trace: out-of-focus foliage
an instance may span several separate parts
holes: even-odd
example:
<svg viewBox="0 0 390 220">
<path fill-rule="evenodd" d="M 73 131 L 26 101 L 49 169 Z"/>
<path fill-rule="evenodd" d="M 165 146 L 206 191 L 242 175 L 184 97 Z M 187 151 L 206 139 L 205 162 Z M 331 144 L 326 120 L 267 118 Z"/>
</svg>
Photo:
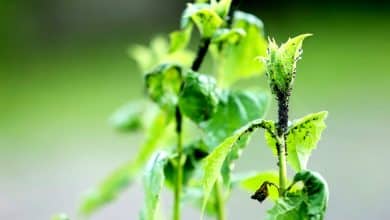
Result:
<svg viewBox="0 0 390 220">
<path fill-rule="evenodd" d="M 80 210 L 83 214 L 91 214 L 104 205 L 114 200 L 123 190 L 127 188 L 138 175 L 140 171 L 145 165 L 155 150 L 162 147 L 167 138 L 169 138 L 169 125 L 170 119 L 163 111 L 155 115 L 150 126 L 146 131 L 146 138 L 136 158 L 126 163 L 114 171 L 95 188 L 91 189 L 83 198 Z"/>
<path fill-rule="evenodd" d="M 261 75 L 264 70 L 263 64 L 256 62 L 255 57 L 260 55 L 263 56 L 266 54 L 267 43 L 264 37 L 264 29 L 262 21 L 255 16 L 251 14 L 239 11 L 234 14 L 233 22 L 230 33 L 229 40 L 225 40 L 223 44 L 217 43 L 213 49 L 213 56 L 217 65 L 217 73 L 221 77 L 219 82 L 222 87 L 228 87 L 238 81 L 238 80 Z M 235 42 L 234 38 L 238 38 L 239 35 L 239 40 Z"/>
</svg>

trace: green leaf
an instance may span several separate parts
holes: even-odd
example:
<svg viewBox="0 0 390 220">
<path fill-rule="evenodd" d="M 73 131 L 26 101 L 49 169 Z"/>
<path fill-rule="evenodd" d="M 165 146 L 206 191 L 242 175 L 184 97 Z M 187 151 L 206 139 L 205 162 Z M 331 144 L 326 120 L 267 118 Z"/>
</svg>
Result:
<svg viewBox="0 0 390 220">
<path fill-rule="evenodd" d="M 226 138 L 233 134 L 235 130 L 256 119 L 264 117 L 268 107 L 269 101 L 269 95 L 263 92 L 235 91 L 223 91 L 220 96 L 220 100 L 217 109 L 217 111 L 210 120 L 200 123 L 200 126 L 205 133 L 204 139 L 210 150 L 214 149 L 219 144 Z M 234 161 L 240 157 L 242 150 L 247 144 L 249 141 L 249 137 L 245 136 L 240 139 L 233 147 L 226 159 L 222 171 L 223 179 L 225 184 L 229 184 L 230 174 L 234 167 Z"/>
<path fill-rule="evenodd" d="M 203 208 L 204 197 L 204 193 L 202 184 L 199 177 L 200 172 L 196 172 L 194 176 L 189 182 L 184 191 L 182 199 L 183 202 L 192 204 L 197 207 L 201 209 Z M 204 212 L 209 216 L 214 216 L 218 213 L 216 208 L 217 202 L 216 198 L 213 196 L 208 199 L 208 200 L 204 208 Z M 216 193 L 215 187 L 214 186 L 211 193 Z"/>
<path fill-rule="evenodd" d="M 323 219 L 327 206 L 329 196 L 329 192 L 328 185 L 324 178 L 318 173 L 313 171 L 305 170 L 296 174 L 294 178 L 294 182 L 302 181 L 304 185 L 304 190 L 307 195 L 307 201 L 306 199 L 307 207 L 307 212 L 311 219 Z"/>
<path fill-rule="evenodd" d="M 145 103 L 142 101 L 132 101 L 121 107 L 111 116 L 109 120 L 112 125 L 117 129 L 121 131 L 127 132 L 131 132 L 138 131 L 143 126 L 142 117 L 145 110 Z"/>
<path fill-rule="evenodd" d="M 269 130 L 273 132 L 269 132 L 267 129 L 264 134 L 267 145 L 272 151 L 275 156 L 277 156 L 277 145 L 276 147 L 277 141 L 275 135 L 272 134 L 277 134 L 276 128 L 276 124 L 274 122 L 270 122 L 270 128 Z"/>
<path fill-rule="evenodd" d="M 103 206 L 115 200 L 120 193 L 129 186 L 134 179 L 139 173 L 155 150 L 157 149 L 167 135 L 167 128 L 169 124 L 169 117 L 164 112 L 160 112 L 151 123 L 151 125 L 148 129 L 146 139 L 141 147 L 140 151 L 135 160 L 129 162 L 123 165 L 114 171 L 95 188 L 92 189 L 83 197 L 80 209 L 81 214 L 89 215 L 93 213 Z"/>
<path fill-rule="evenodd" d="M 216 88 L 216 84 L 215 79 L 209 76 L 190 71 L 186 74 L 181 92 L 179 98 L 179 105 L 181 112 L 192 120 L 197 123 L 210 119 L 216 111 L 218 103 L 218 96 Z"/>
<path fill-rule="evenodd" d="M 261 75 L 264 70 L 264 65 L 256 61 L 255 57 L 266 54 L 267 42 L 264 37 L 262 21 L 253 15 L 239 11 L 236 11 L 234 15 L 232 27 L 233 30 L 241 29 L 245 31 L 245 36 L 242 36 L 239 41 L 233 44 L 229 43 L 219 46 L 214 47 L 212 51 L 218 66 L 217 73 L 218 71 L 218 81 L 222 87 L 229 87 L 238 80 Z"/>
<path fill-rule="evenodd" d="M 305 220 L 323 220 L 327 205 L 329 193 L 327 184 L 320 174 L 315 172 L 306 170 L 296 174 L 294 178 L 294 182 L 302 181 L 304 185 L 303 190 L 297 192 L 291 193 L 287 193 L 285 197 L 280 198 L 276 201 L 274 206 L 267 212 L 266 220 L 298 220 L 296 219 Z"/>
<path fill-rule="evenodd" d="M 223 23 L 223 19 L 211 8 L 209 4 L 198 3 L 196 4 L 189 4 L 182 16 L 181 23 L 182 30 L 187 27 L 192 24 L 192 23 L 196 25 L 200 33 L 203 38 L 211 38 L 214 33 Z"/>
<path fill-rule="evenodd" d="M 279 175 L 277 171 L 265 171 L 260 173 L 250 176 L 245 179 L 241 180 L 240 184 L 239 186 L 245 190 L 252 193 L 256 192 L 263 183 L 267 181 L 277 185 L 279 184 Z M 279 197 L 278 189 L 272 186 L 268 186 L 269 196 L 272 200 L 277 200 Z"/>
<path fill-rule="evenodd" d="M 264 220 L 309 220 L 308 215 L 307 217 L 304 208 L 304 197 L 301 195 L 288 195 L 288 196 L 281 198 L 276 201 L 274 206 L 269 210 L 268 209 L 267 214 Z"/>
<path fill-rule="evenodd" d="M 271 89 L 274 94 L 287 91 L 291 88 L 295 78 L 297 61 L 301 58 L 302 50 L 302 46 L 303 40 L 307 37 L 312 35 L 310 34 L 303 34 L 291 39 L 290 39 L 279 47 L 274 40 L 270 40 L 269 44 L 267 57 L 261 59 L 266 67 L 266 72 Z"/>
<path fill-rule="evenodd" d="M 221 44 L 227 43 L 230 44 L 234 44 L 238 43 L 241 39 L 242 38 L 246 36 L 246 33 L 244 29 L 240 28 L 236 28 L 232 29 L 222 28 L 223 29 L 218 29 L 214 34 L 212 39 L 212 43 Z"/>
<path fill-rule="evenodd" d="M 208 155 L 207 148 L 201 140 L 197 140 L 185 146 L 183 150 L 184 155 L 185 155 L 183 163 L 183 179 L 182 177 L 184 189 L 185 190 L 190 180 L 195 174 L 197 170 L 200 166 L 200 161 Z M 167 185 L 173 188 L 176 183 L 175 180 L 176 180 L 178 155 L 177 152 L 177 148 L 172 152 L 171 156 L 165 166 L 164 169 Z"/>
<path fill-rule="evenodd" d="M 211 3 L 211 7 L 221 18 L 225 18 L 228 14 L 231 6 L 232 0 L 222 0 L 216 1 L 218 0 L 212 0 Z"/>
<path fill-rule="evenodd" d="M 70 220 L 70 219 L 67 215 L 62 213 L 63 214 L 58 214 L 52 217 L 51 219 L 54 220 Z"/>
<path fill-rule="evenodd" d="M 318 113 L 314 113 L 306 116 L 293 122 L 288 128 L 286 136 L 286 140 L 288 156 L 287 159 L 290 166 L 297 172 L 306 169 L 307 163 L 313 149 L 317 148 L 317 144 L 320 139 L 322 131 L 326 128 L 324 121 L 327 116 L 327 111 L 323 111 Z M 267 144 L 271 149 L 275 156 L 277 154 L 276 139 L 267 130 L 265 133 L 265 137 Z M 276 133 L 275 123 L 269 129 Z"/>
<path fill-rule="evenodd" d="M 188 44 L 190 40 L 192 31 L 192 26 L 190 25 L 185 28 L 184 29 L 175 31 L 170 34 L 170 47 L 169 52 L 172 53 L 179 51 L 187 47 Z"/>
<path fill-rule="evenodd" d="M 204 173 L 202 178 L 202 182 L 204 194 L 204 200 L 203 204 L 202 213 L 203 213 L 211 192 L 215 183 L 221 174 L 221 170 L 227 157 L 232 150 L 234 145 L 243 135 L 252 133 L 256 128 L 263 127 L 268 127 L 269 122 L 261 119 L 257 119 L 249 123 L 237 130 L 230 136 L 224 140 L 204 159 L 203 166 L 203 171 Z"/>
<path fill-rule="evenodd" d="M 178 50 L 174 52 L 169 52 L 169 47 L 167 39 L 160 36 L 156 36 L 150 43 L 149 47 L 141 45 L 134 45 L 129 48 L 128 52 L 130 57 L 135 60 L 142 73 L 146 73 L 150 71 L 154 68 L 161 63 L 176 63 L 182 66 L 186 66 L 187 67 L 191 65 L 194 58 L 194 53 L 188 50 Z"/>
<path fill-rule="evenodd" d="M 313 149 L 315 149 L 319 140 L 320 140 L 322 131 L 326 128 L 324 121 L 327 116 L 327 111 L 311 114 L 304 117 L 293 122 L 291 126 L 289 126 L 287 136 L 287 141 L 288 161 L 291 167 L 297 172 L 306 169 L 309 157 Z"/>
<path fill-rule="evenodd" d="M 269 96 L 267 93 L 259 91 L 234 91 L 224 90 L 220 95 L 217 111 L 209 121 L 200 123 L 200 126 L 205 133 L 205 142 L 212 149 L 219 144 L 226 138 L 232 135 L 234 131 L 255 119 L 262 118 L 266 113 L 269 103 Z"/>
<path fill-rule="evenodd" d="M 144 203 L 144 207 L 141 212 L 140 219 L 143 220 L 155 220 L 157 211 L 159 207 L 161 189 L 162 189 L 165 178 L 163 170 L 166 163 L 168 159 L 168 155 L 164 152 L 158 152 L 150 161 L 148 165 L 145 170 L 143 179 L 145 196 Z"/>
<path fill-rule="evenodd" d="M 244 132 L 238 132 L 229 137 L 218 146 L 216 148 L 205 160 L 203 170 L 204 168 L 204 175 L 202 179 L 204 195 L 204 199 L 202 209 L 202 214 L 206 207 L 209 198 L 215 183 L 220 175 L 221 170 L 224 162 L 232 147 L 238 139 Z"/>
<path fill-rule="evenodd" d="M 166 63 L 168 64 L 162 64 L 153 69 L 152 71 L 145 75 L 145 81 L 147 92 L 150 98 L 155 102 L 161 107 L 169 112 L 172 112 L 176 106 L 178 102 L 178 97 L 182 83 L 182 70 L 181 66 L 174 64 Z"/>
</svg>

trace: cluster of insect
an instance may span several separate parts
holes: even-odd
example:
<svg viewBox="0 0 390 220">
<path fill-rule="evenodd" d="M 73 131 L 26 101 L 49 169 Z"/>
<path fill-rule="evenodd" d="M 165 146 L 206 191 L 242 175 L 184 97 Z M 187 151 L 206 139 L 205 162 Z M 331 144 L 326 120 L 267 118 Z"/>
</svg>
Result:
<svg viewBox="0 0 390 220">
<path fill-rule="evenodd" d="M 144 139 L 137 156 L 114 171 L 96 187 L 89 191 L 83 198 L 80 211 L 85 216 L 91 215 L 107 204 L 112 202 L 139 177 L 142 177 L 144 192 L 144 205 L 138 217 L 143 220 L 161 219 L 164 214 L 159 207 L 161 190 L 165 187 L 173 191 L 172 219 L 177 220 L 181 219 L 183 206 L 192 205 L 199 208 L 201 218 L 206 215 L 222 220 L 226 219 L 225 206 L 233 188 L 237 187 L 252 195 L 251 198 L 262 202 L 267 199 L 274 203 L 273 207 L 266 212 L 264 219 L 271 220 L 320 220 L 324 218 L 328 200 L 328 186 L 319 173 L 309 170 L 307 165 L 310 154 L 316 147 L 325 126 L 324 120 L 327 116 L 327 112 L 314 113 L 293 121 L 288 120 L 289 100 L 296 75 L 296 65 L 302 54 L 302 42 L 311 34 L 303 34 L 292 38 L 279 46 L 274 40 L 266 40 L 262 21 L 252 14 L 238 10 L 237 4 L 231 0 L 199 0 L 186 6 L 181 18 L 180 29 L 170 33 L 169 40 L 163 37 L 155 37 L 148 46 L 137 45 L 130 48 L 129 54 L 137 63 L 144 78 L 146 94 L 144 99 L 132 102 L 122 107 L 112 116 L 111 121 L 116 128 L 124 132 L 143 132 Z M 253 132 L 264 129 L 266 143 L 278 164 L 274 169 L 255 170 L 245 173 L 237 173 L 233 169 L 243 150 L 247 147 Z M 238 81 L 261 76 L 265 73 L 271 92 L 259 89 L 241 89 L 236 85 Z M 276 122 L 264 118 L 273 97 L 278 107 L 278 118 Z M 294 172 L 293 178 L 289 179 L 287 171 L 288 165 Z M 205 58 L 210 60 L 205 67 L 200 68 Z M 54 219 L 67 219 L 66 215 L 58 215 Z M 193 44 L 199 45 L 196 51 L 190 49 Z M 258 158 L 267 157 L 260 154 Z"/>
</svg>

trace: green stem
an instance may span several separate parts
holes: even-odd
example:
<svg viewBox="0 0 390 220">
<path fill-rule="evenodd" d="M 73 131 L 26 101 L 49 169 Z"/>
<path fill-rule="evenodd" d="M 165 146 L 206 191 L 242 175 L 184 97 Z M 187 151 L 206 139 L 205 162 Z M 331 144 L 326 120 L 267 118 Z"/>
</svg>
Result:
<svg viewBox="0 0 390 220">
<path fill-rule="evenodd" d="M 181 209 L 180 205 L 181 203 L 181 199 L 183 171 L 183 156 L 182 135 L 182 115 L 180 110 L 179 107 L 176 107 L 176 122 L 177 144 L 177 150 L 178 154 L 176 174 L 176 182 L 174 190 L 174 205 L 173 216 L 173 220 L 180 220 L 181 218 Z"/>
<path fill-rule="evenodd" d="M 279 168 L 279 195 L 282 197 L 284 194 L 287 187 L 287 157 L 285 143 L 284 137 L 282 137 L 280 142 L 281 142 L 278 148 L 279 148 L 278 152 Z"/>
<path fill-rule="evenodd" d="M 224 195 L 222 187 L 222 183 L 221 178 L 219 178 L 215 185 L 215 190 L 216 208 L 215 206 L 217 213 L 217 219 L 220 220 L 224 220 L 226 219 L 225 214 L 224 205 L 225 207 L 224 200 Z"/>
</svg>

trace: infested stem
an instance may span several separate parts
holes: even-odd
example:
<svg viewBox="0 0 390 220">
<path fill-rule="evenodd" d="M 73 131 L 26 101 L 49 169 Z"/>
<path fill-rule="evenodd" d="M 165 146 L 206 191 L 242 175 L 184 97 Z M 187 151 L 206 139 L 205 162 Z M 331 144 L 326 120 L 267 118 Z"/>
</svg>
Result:
<svg viewBox="0 0 390 220">
<path fill-rule="evenodd" d="M 174 205 L 173 216 L 173 220 L 180 220 L 181 218 L 181 209 L 180 205 L 181 199 L 183 172 L 183 157 L 182 134 L 182 115 L 178 106 L 177 106 L 175 110 L 176 127 L 177 139 L 177 151 L 178 153 L 176 175 L 176 182 L 174 190 Z"/>
<path fill-rule="evenodd" d="M 278 108 L 278 119 L 277 128 L 278 144 L 277 144 L 279 172 L 279 191 L 280 197 L 284 195 L 287 185 L 287 154 L 286 133 L 288 125 L 288 120 L 289 102 L 290 90 L 285 92 L 281 92 L 277 94 Z"/>
</svg>

